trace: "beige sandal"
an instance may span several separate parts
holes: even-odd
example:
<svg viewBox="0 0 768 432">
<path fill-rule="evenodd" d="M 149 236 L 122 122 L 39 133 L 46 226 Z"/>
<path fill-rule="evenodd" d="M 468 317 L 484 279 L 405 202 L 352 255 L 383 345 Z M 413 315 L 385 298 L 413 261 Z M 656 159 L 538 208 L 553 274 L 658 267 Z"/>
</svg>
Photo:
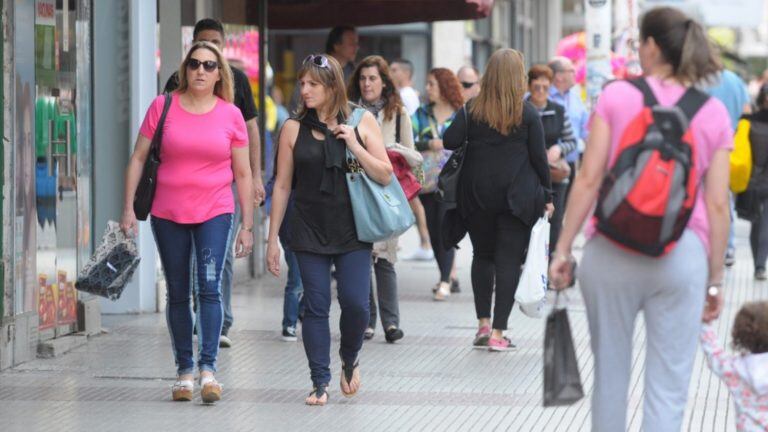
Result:
<svg viewBox="0 0 768 432">
<path fill-rule="evenodd" d="M 192 401 L 193 396 L 193 392 L 194 382 L 191 380 L 177 380 L 174 384 L 172 388 L 172 401 Z"/>
<path fill-rule="evenodd" d="M 204 403 L 211 404 L 221 400 L 222 392 L 222 386 L 218 383 L 214 377 L 210 376 L 200 377 L 201 394 L 201 398 Z"/>
</svg>

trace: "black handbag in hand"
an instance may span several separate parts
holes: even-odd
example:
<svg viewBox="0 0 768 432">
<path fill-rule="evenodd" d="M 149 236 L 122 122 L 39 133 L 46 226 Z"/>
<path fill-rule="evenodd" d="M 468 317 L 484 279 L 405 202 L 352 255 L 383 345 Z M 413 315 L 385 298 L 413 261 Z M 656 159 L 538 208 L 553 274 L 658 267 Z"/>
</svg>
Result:
<svg viewBox="0 0 768 432">
<path fill-rule="evenodd" d="M 465 134 L 464 141 L 461 146 L 454 151 L 446 162 L 441 171 L 438 178 L 438 199 L 450 207 L 454 207 L 457 203 L 457 192 L 459 179 L 464 160 L 464 156 L 467 150 L 468 144 L 468 137 L 469 121 L 467 113 L 467 107 L 465 103 L 463 109 L 465 124 Z"/>
<path fill-rule="evenodd" d="M 138 220 L 146 220 L 151 210 L 156 188 L 157 180 L 157 173 L 160 162 L 160 146 L 162 141 L 164 122 L 172 100 L 172 96 L 167 92 L 164 96 L 164 107 L 153 136 L 149 152 L 143 167 L 142 174 L 135 193 L 133 204 L 135 215 Z"/>
<path fill-rule="evenodd" d="M 544 345 L 544 392 L 543 403 L 544 407 L 570 405 L 581 399 L 584 395 L 567 312 L 566 308 L 558 308 L 556 298 L 555 305 L 547 318 Z M 558 291 L 557 298 L 561 295 Z"/>
</svg>

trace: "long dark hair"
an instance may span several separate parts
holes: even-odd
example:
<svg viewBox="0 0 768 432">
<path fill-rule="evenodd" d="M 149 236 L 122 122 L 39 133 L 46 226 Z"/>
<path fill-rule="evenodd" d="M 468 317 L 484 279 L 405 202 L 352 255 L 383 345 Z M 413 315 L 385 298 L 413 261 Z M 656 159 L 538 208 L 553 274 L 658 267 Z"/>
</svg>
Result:
<svg viewBox="0 0 768 432">
<path fill-rule="evenodd" d="M 659 48 L 665 60 L 672 66 L 674 77 L 683 83 L 690 84 L 697 83 L 703 79 L 711 77 L 722 69 L 718 56 L 711 44 L 702 25 L 687 16 L 679 10 L 671 7 L 660 7 L 649 10 L 643 17 L 640 27 L 640 35 L 642 42 L 652 37 Z"/>
<path fill-rule="evenodd" d="M 360 77 L 363 68 L 376 67 L 383 83 L 384 84 L 381 97 L 385 102 L 383 109 L 384 113 L 384 120 L 388 121 L 392 120 L 394 116 L 399 115 L 403 107 L 403 103 L 391 77 L 388 64 L 384 58 L 377 55 L 373 55 L 365 58 L 358 64 L 348 84 L 347 89 L 348 99 L 353 102 L 357 102 L 361 98 L 360 83 Z"/>
</svg>

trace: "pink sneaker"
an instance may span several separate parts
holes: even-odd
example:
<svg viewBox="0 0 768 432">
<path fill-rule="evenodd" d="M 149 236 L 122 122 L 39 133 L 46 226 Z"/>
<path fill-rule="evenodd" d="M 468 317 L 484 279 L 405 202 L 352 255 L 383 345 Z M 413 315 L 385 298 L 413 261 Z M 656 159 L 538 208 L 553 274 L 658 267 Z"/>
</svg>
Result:
<svg viewBox="0 0 768 432">
<path fill-rule="evenodd" d="M 508 351 L 516 349 L 516 347 L 506 336 L 501 339 L 491 338 L 488 339 L 487 345 L 490 351 Z"/>
<path fill-rule="evenodd" d="M 480 328 L 476 334 L 475 338 L 473 342 L 473 347 L 482 349 L 488 347 L 488 341 L 491 335 L 491 330 L 490 326 L 486 325 Z"/>
</svg>

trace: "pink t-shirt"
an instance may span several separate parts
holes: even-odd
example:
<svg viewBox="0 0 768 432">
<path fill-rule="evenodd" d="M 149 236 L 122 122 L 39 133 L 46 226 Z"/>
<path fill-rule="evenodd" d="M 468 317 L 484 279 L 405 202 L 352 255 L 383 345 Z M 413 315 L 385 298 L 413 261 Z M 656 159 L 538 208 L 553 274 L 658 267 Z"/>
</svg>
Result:
<svg viewBox="0 0 768 432">
<path fill-rule="evenodd" d="M 171 106 L 166 116 L 160 154 L 161 162 L 159 167 L 156 192 L 151 211 L 151 215 L 179 223 L 200 223 L 222 214 L 235 212 L 231 184 L 233 180 L 232 161 L 232 148 L 248 146 L 248 135 L 242 114 L 235 105 L 219 99 L 212 110 L 204 114 L 189 113 L 180 105 L 178 95 L 173 93 Z M 151 140 L 163 110 L 164 98 L 159 95 L 150 105 L 140 129 L 141 134 Z"/>
<path fill-rule="evenodd" d="M 690 127 L 693 133 L 694 143 L 697 147 L 697 171 L 700 181 L 704 177 L 716 150 L 733 148 L 733 131 L 727 110 L 720 101 L 712 96 L 693 118 Z M 644 104 L 642 93 L 631 84 L 625 81 L 617 81 L 606 86 L 599 99 L 593 114 L 601 117 L 609 124 L 611 132 L 611 146 L 609 161 L 613 159 L 614 153 L 618 147 L 621 137 L 629 123 L 636 118 L 643 108 Z M 703 181 L 700 185 L 693 212 L 687 227 L 699 236 L 705 248 L 709 253 L 709 223 L 704 198 L 704 186 Z M 654 77 L 646 77 L 647 81 L 657 99 L 658 103 L 664 106 L 673 106 L 682 96 L 687 88 L 677 84 L 666 83 Z M 594 221 L 587 225 L 586 233 L 587 237 L 592 237 L 596 231 Z"/>
</svg>

